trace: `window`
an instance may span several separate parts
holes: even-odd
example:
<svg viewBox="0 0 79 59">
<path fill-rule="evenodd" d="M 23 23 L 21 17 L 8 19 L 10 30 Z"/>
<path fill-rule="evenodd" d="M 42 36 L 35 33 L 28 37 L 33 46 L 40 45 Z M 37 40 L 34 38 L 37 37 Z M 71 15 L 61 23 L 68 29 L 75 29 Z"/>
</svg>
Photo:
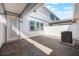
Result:
<svg viewBox="0 0 79 59">
<path fill-rule="evenodd" d="M 43 30 L 43 23 L 41 23 L 41 30 Z"/>
<path fill-rule="evenodd" d="M 35 22 L 34 21 L 30 21 L 30 30 L 35 30 Z"/>
<path fill-rule="evenodd" d="M 57 18 L 56 16 L 56 20 L 59 20 L 58 16 Z"/>
<path fill-rule="evenodd" d="M 50 14 L 50 19 L 55 21 L 58 20 L 59 20 L 59 18 L 52 14 Z"/>
<path fill-rule="evenodd" d="M 36 22 L 36 30 L 39 30 L 40 29 L 40 25 L 39 22 Z"/>
<path fill-rule="evenodd" d="M 35 31 L 36 29 L 36 31 L 43 30 L 43 23 L 38 22 L 30 21 L 30 29 L 31 31 Z"/>
<path fill-rule="evenodd" d="M 53 20 L 54 20 L 55 16 L 52 14 L 50 14 L 50 19 Z"/>
<path fill-rule="evenodd" d="M 35 24 L 35 22 L 34 21 L 30 21 L 30 25 L 34 26 Z"/>
</svg>

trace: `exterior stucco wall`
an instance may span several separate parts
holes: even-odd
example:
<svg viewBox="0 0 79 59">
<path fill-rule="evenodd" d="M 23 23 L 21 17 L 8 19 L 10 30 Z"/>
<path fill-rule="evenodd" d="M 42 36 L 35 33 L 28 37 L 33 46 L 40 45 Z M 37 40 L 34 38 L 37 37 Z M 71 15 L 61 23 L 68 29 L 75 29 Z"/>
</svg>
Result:
<svg viewBox="0 0 79 59">
<path fill-rule="evenodd" d="M 5 29 L 4 31 L 5 27 L 4 29 L 5 23 L 5 16 L 1 14 L 0 15 L 0 47 L 1 47 L 5 40 Z M 4 13 L 3 6 L 2 8 L 2 4 L 0 4 L 0 13 Z"/>
<path fill-rule="evenodd" d="M 75 7 L 74 12 L 74 16 L 72 17 L 77 18 L 76 23 L 79 24 L 79 4 L 75 4 L 74 9 Z"/>
<path fill-rule="evenodd" d="M 47 27 L 48 23 L 41 20 L 36 19 L 29 16 L 27 17 L 23 19 L 22 18 L 22 23 L 20 23 L 20 31 L 24 33 L 26 36 L 31 37 L 41 35 L 43 34 L 43 30 L 34 31 L 30 31 L 30 21 L 32 21 L 39 22 L 44 24 L 45 27 L 46 25 Z"/>
<path fill-rule="evenodd" d="M 4 30 L 5 32 L 4 28 L 5 24 L 5 19 L 4 15 L 0 15 L 0 48 L 5 41 L 5 35 Z"/>
<path fill-rule="evenodd" d="M 28 37 L 33 37 L 33 36 L 43 35 L 44 31 L 43 30 L 37 30 L 37 31 L 30 31 L 30 21 L 35 21 L 35 22 L 39 22 L 44 24 L 44 26 L 48 26 L 48 22 L 52 20 L 50 20 L 50 16 L 47 16 L 50 15 L 50 13 L 44 9 L 43 8 L 39 8 L 36 10 L 36 12 L 32 12 L 31 14 L 28 15 L 28 16 L 24 16 L 21 20 L 22 21 L 22 23 L 20 23 L 20 31 L 23 32 L 26 36 L 28 36 Z M 46 12 L 46 14 L 41 12 Z M 47 14 L 47 15 L 46 15 Z"/>
<path fill-rule="evenodd" d="M 30 16 L 32 16 L 37 18 L 42 19 L 46 21 L 52 21 L 50 19 L 50 15 L 51 13 L 43 7 L 39 7 L 39 8 L 35 10 L 35 12 L 30 13 L 29 17 Z"/>
</svg>

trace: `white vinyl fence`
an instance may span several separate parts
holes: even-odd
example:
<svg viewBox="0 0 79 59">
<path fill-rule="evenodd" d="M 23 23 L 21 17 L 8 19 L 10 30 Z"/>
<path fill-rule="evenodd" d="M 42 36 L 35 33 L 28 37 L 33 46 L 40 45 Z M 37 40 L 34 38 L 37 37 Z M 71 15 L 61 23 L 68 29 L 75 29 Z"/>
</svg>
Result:
<svg viewBox="0 0 79 59">
<path fill-rule="evenodd" d="M 44 27 L 44 31 L 45 35 L 49 35 L 55 37 L 61 38 L 61 32 L 64 31 L 72 31 L 72 35 L 73 39 L 79 39 L 79 24 L 73 24 L 71 25 L 60 25 L 50 26 L 46 26 Z"/>
</svg>

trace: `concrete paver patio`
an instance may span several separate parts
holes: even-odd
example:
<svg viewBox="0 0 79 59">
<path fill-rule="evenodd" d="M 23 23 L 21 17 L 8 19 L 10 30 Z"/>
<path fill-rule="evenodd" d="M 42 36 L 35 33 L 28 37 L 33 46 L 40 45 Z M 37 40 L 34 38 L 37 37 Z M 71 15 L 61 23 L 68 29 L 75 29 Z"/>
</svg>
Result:
<svg viewBox="0 0 79 59">
<path fill-rule="evenodd" d="M 30 43 L 24 39 L 9 43 L 3 44 L 2 48 L 0 50 L 0 55 L 3 56 L 10 56 L 8 55 L 13 56 L 78 56 L 79 54 L 79 48 L 78 48 L 71 46 L 66 45 L 60 42 L 62 41 L 59 40 L 51 37 L 43 36 L 39 36 L 35 37 L 29 38 L 49 48 L 53 50 L 50 52 L 52 53 L 48 54 L 45 53 L 34 45 Z"/>
</svg>

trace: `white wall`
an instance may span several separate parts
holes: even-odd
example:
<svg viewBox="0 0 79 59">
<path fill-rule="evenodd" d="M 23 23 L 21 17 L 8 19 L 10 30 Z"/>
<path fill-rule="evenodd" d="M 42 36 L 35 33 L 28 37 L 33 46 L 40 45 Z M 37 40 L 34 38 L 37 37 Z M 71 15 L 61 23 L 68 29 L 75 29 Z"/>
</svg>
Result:
<svg viewBox="0 0 79 59">
<path fill-rule="evenodd" d="M 79 24 L 73 24 L 69 26 L 68 31 L 72 31 L 72 32 L 73 36 L 72 34 L 73 39 L 75 39 L 79 40 Z"/>
<path fill-rule="evenodd" d="M 75 4 L 74 5 L 74 11 L 73 15 L 74 13 L 73 17 L 76 18 L 77 18 L 76 23 L 79 24 L 79 4 L 77 3 Z"/>
<path fill-rule="evenodd" d="M 5 23 L 5 19 L 3 15 L 0 15 L 0 48 L 4 42 L 5 37 L 4 34 L 5 36 L 4 31 L 5 31 L 4 28 Z"/>
<path fill-rule="evenodd" d="M 4 27 L 5 23 L 5 19 L 4 15 L 0 14 L 0 47 L 1 47 L 5 40 L 5 32 Z M 0 4 L 0 13 L 4 13 L 4 10 L 3 9 L 2 4 Z"/>
<path fill-rule="evenodd" d="M 58 25 L 54 26 L 48 26 L 44 27 L 44 31 L 45 35 L 49 35 L 60 38 L 61 37 L 61 33 L 62 31 L 66 31 L 68 29 L 69 25 L 65 25 L 61 26 L 62 25 L 56 26 Z"/>
<path fill-rule="evenodd" d="M 73 35 L 72 33 L 73 36 L 73 39 L 79 39 L 79 24 L 74 24 L 70 25 L 62 25 L 56 26 L 58 25 L 54 26 L 48 26 L 44 27 L 44 31 L 45 35 L 49 35 L 61 38 L 61 32 L 64 31 L 72 31 Z"/>
</svg>

